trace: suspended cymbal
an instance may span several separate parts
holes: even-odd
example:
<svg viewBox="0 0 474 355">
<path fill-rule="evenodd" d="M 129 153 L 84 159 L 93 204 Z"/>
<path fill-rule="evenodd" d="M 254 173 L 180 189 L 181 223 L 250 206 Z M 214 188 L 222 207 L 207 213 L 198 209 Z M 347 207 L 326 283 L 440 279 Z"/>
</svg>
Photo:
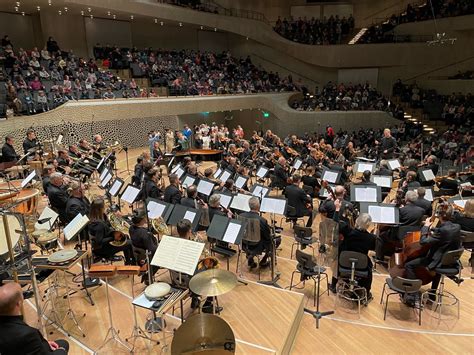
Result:
<svg viewBox="0 0 474 355">
<path fill-rule="evenodd" d="M 235 338 L 232 329 L 226 321 L 218 316 L 202 313 L 190 317 L 175 331 L 171 347 L 171 351 L 172 355 L 185 354 L 203 354 L 207 355 L 216 354 L 230 354 L 235 353 Z"/>
<path fill-rule="evenodd" d="M 199 273 L 192 277 L 190 281 L 189 286 L 192 292 L 201 296 L 207 297 L 211 296 L 218 296 L 226 293 L 230 291 L 235 287 L 237 283 L 237 279 L 236 275 L 231 272 L 226 270 L 216 269 L 211 269 Z"/>
</svg>

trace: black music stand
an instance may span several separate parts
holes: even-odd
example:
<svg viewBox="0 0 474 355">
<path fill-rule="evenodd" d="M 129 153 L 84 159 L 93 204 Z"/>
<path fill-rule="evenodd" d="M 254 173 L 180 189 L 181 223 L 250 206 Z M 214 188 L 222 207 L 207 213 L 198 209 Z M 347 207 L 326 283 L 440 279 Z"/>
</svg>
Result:
<svg viewBox="0 0 474 355">
<path fill-rule="evenodd" d="M 361 185 L 351 185 L 351 191 L 350 195 L 351 197 L 351 201 L 356 202 L 378 203 L 382 202 L 382 194 L 380 186 L 372 185 L 365 185 L 359 184 Z"/>
<path fill-rule="evenodd" d="M 161 217 L 166 222 L 169 218 L 175 206 L 175 205 L 156 199 L 152 198 L 147 198 L 146 201 L 147 213 L 149 218 L 151 219 L 155 219 Z"/>
<path fill-rule="evenodd" d="M 167 224 L 175 226 L 183 219 L 188 219 L 192 225 L 192 229 L 195 233 L 199 224 L 201 214 L 201 210 L 192 208 L 176 204 L 174 207 L 168 219 Z"/>
<path fill-rule="evenodd" d="M 180 180 L 183 187 L 186 188 L 192 185 L 195 185 L 197 180 L 198 180 L 197 178 L 193 176 L 188 174 L 185 174 L 181 176 Z"/>
<path fill-rule="evenodd" d="M 243 186 L 245 186 L 249 178 L 239 174 L 236 174 L 235 177 L 235 186 L 239 189 L 243 189 Z"/>
</svg>

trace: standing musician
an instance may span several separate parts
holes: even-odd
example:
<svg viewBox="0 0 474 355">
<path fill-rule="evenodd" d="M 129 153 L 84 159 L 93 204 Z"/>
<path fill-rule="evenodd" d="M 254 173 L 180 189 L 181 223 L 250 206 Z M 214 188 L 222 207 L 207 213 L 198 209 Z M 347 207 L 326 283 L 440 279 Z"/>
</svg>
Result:
<svg viewBox="0 0 474 355">
<path fill-rule="evenodd" d="M 420 241 L 421 245 L 429 244 L 430 248 L 427 255 L 410 261 L 405 264 L 406 276 L 409 279 L 417 279 L 415 272 L 416 268 L 420 266 L 424 266 L 429 270 L 433 270 L 441 264 L 442 258 L 446 252 L 461 248 L 461 229 L 460 225 L 451 222 L 453 211 L 451 205 L 440 206 L 438 213 L 440 224 L 437 228 L 431 228 L 433 221 L 429 217 L 425 222 L 421 232 L 422 235 Z M 432 282 L 431 289 L 437 290 L 440 280 L 440 275 L 437 273 Z M 453 276 L 453 280 L 459 284 L 463 280 Z M 430 294 L 430 297 L 435 296 Z"/>
<path fill-rule="evenodd" d="M 37 148 L 38 144 L 39 144 L 37 140 L 36 135 L 34 130 L 30 128 L 31 129 L 28 129 L 26 134 L 26 138 L 23 142 L 23 146 L 24 154 L 28 153 L 29 150 L 33 148 Z"/>
<path fill-rule="evenodd" d="M 165 136 L 164 143 L 165 153 L 169 154 L 170 153 L 172 152 L 173 148 L 175 145 L 175 139 L 174 134 L 172 130 L 168 128 L 165 128 Z"/>
<path fill-rule="evenodd" d="M 190 147 L 188 139 L 182 132 L 177 132 L 177 143 L 175 147 L 177 151 L 185 151 L 189 150 Z"/>
<path fill-rule="evenodd" d="M 9 135 L 8 134 L 5 138 L 5 143 L 2 147 L 2 155 L 0 163 L 1 162 L 14 162 L 18 161 L 20 157 L 16 152 L 13 146 L 14 144 L 14 140 L 13 136 Z"/>
<path fill-rule="evenodd" d="M 91 203 L 89 216 L 90 222 L 88 228 L 89 234 L 91 238 L 93 256 L 94 255 L 98 257 L 110 258 L 117 253 L 122 251 L 124 253 L 126 265 L 136 265 L 131 239 L 127 239 L 124 245 L 120 246 L 115 246 L 110 244 L 111 241 L 115 240 L 114 232 L 105 213 L 105 201 L 101 198 L 96 198 Z"/>
<path fill-rule="evenodd" d="M 170 203 L 173 204 L 179 204 L 181 200 L 182 196 L 182 194 L 179 188 L 179 180 L 177 175 L 175 174 L 171 174 L 170 173 L 169 178 L 170 185 L 166 187 L 165 191 L 164 192 L 164 202 Z"/>
<path fill-rule="evenodd" d="M 292 217 L 298 217 L 309 216 L 306 227 L 311 227 L 313 220 L 313 213 L 312 200 L 310 196 L 301 188 L 299 186 L 301 179 L 300 175 L 296 174 L 292 178 L 292 184 L 288 185 L 285 190 L 285 195 L 288 200 L 288 205 L 295 208 L 295 216 L 289 216 Z"/>
<path fill-rule="evenodd" d="M 397 148 L 397 143 L 394 137 L 392 137 L 391 132 L 389 128 L 385 128 L 383 132 L 383 136 L 380 142 L 376 141 L 375 142 L 376 146 L 380 144 L 381 153 L 381 157 L 384 159 L 392 159 L 394 156 L 395 149 Z"/>
<path fill-rule="evenodd" d="M 143 189 L 142 187 L 141 195 L 142 199 L 150 198 L 161 199 L 164 194 L 158 186 L 161 179 L 161 173 L 158 168 L 154 167 L 147 171 L 144 178 Z"/>
<path fill-rule="evenodd" d="M 137 162 L 134 167 L 134 173 L 132 177 L 132 184 L 135 186 L 140 186 L 143 178 L 144 170 L 144 160 L 142 156 L 138 156 L 137 158 Z"/>
<path fill-rule="evenodd" d="M 67 193 L 67 186 L 64 181 L 63 174 L 56 172 L 50 175 L 50 183 L 47 189 L 47 193 L 49 202 L 53 210 L 54 210 L 58 213 L 60 221 L 63 223 L 67 223 L 68 219 L 66 211 L 66 207 L 67 203 L 69 197 Z"/>
</svg>

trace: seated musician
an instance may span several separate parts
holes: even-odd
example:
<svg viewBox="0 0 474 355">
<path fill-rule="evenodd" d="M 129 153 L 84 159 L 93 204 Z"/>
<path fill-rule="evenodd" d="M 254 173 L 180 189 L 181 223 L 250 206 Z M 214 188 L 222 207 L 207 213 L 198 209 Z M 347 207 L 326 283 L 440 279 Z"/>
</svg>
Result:
<svg viewBox="0 0 474 355">
<path fill-rule="evenodd" d="M 361 178 L 361 182 L 355 184 L 366 185 L 376 185 L 375 183 L 371 181 L 371 175 L 372 175 L 370 170 L 365 170 L 363 173 Z"/>
<path fill-rule="evenodd" d="M 470 200 L 466 200 L 464 211 L 461 213 L 456 211 L 454 214 L 453 222 L 460 225 L 462 231 L 473 232 L 474 232 L 474 199 L 468 199 Z"/>
<path fill-rule="evenodd" d="M 88 228 L 89 234 L 91 238 L 93 255 L 100 257 L 109 258 L 122 251 L 125 257 L 125 265 L 136 265 L 131 239 L 127 239 L 124 245 L 120 246 L 115 246 L 109 243 L 114 240 L 114 231 L 111 226 L 107 216 L 105 213 L 105 204 L 103 198 L 96 198 L 91 203 L 89 216 L 90 222 Z"/>
<path fill-rule="evenodd" d="M 346 251 L 352 251 L 361 253 L 367 255 L 368 263 L 367 272 L 368 270 L 368 276 L 359 280 L 359 285 L 366 289 L 368 301 L 372 299 L 371 289 L 372 279 L 372 264 L 371 259 L 368 255 L 369 251 L 375 250 L 376 240 L 376 235 L 372 234 L 367 231 L 371 224 L 372 220 L 369 214 L 365 213 L 360 214 L 355 221 L 355 228 L 352 229 L 347 221 L 342 218 L 340 214 L 342 203 L 339 199 L 335 201 L 336 211 L 334 215 L 334 220 L 339 223 L 339 233 L 345 236 L 339 248 L 339 252 Z M 333 277 L 331 287 L 331 289 L 334 293 L 336 286 L 337 280 Z"/>
<path fill-rule="evenodd" d="M 142 199 L 150 198 L 161 199 L 164 194 L 158 186 L 161 179 L 161 173 L 158 168 L 154 167 L 147 171 L 144 178 L 144 182 L 141 194 Z"/>
<path fill-rule="evenodd" d="M 26 134 L 26 138 L 23 142 L 23 146 L 24 154 L 28 153 L 28 150 L 39 147 L 38 146 L 38 142 L 36 136 L 36 134 L 34 130 L 30 128 L 30 129 L 27 130 Z"/>
<path fill-rule="evenodd" d="M 437 163 L 438 158 L 434 155 L 428 155 L 428 156 L 426 159 L 426 164 L 424 167 L 424 169 L 428 169 L 432 170 L 432 171 L 435 176 L 437 175 L 439 170 L 439 166 Z"/>
<path fill-rule="evenodd" d="M 308 186 L 312 188 L 313 192 L 309 194 L 311 198 L 315 198 L 321 188 L 321 186 L 316 176 L 315 175 L 315 168 L 312 166 L 308 166 L 305 171 L 305 174 L 301 179 L 304 186 Z"/>
<path fill-rule="evenodd" d="M 86 139 L 81 139 L 80 141 L 79 139 L 79 144 L 78 146 L 79 150 L 86 154 L 92 153 L 93 151 L 93 149 L 89 143 Z"/>
<path fill-rule="evenodd" d="M 75 158 L 80 159 L 85 157 L 85 153 L 82 153 L 79 149 L 75 144 L 71 144 L 73 145 L 69 145 L 68 152 L 69 156 Z"/>
<path fill-rule="evenodd" d="M 234 180 L 229 178 L 229 179 L 226 180 L 222 185 L 215 189 L 215 192 L 219 192 L 223 193 L 232 194 L 236 188 L 234 184 Z"/>
<path fill-rule="evenodd" d="M 255 261 L 253 255 L 260 255 L 261 253 L 265 253 L 258 266 L 263 268 L 269 266 L 269 257 L 271 256 L 272 248 L 271 230 L 269 225 L 267 221 L 264 217 L 260 216 L 260 200 L 256 197 L 250 198 L 248 204 L 251 211 L 242 213 L 240 216 L 249 219 L 255 219 L 259 220 L 260 228 L 260 240 L 259 244 L 251 247 L 251 251 L 250 256 L 247 252 L 247 261 L 249 268 L 253 268 L 258 267 Z"/>
<path fill-rule="evenodd" d="M 85 194 L 85 188 L 83 184 L 76 181 L 72 181 L 69 186 L 68 190 L 69 196 L 68 200 L 66 204 L 66 213 L 68 221 L 69 222 L 76 217 L 76 214 L 89 215 L 90 209 L 90 203 Z"/>
<path fill-rule="evenodd" d="M 5 138 L 5 143 L 2 147 L 2 153 L 1 162 L 14 162 L 18 161 L 20 157 L 16 152 L 14 146 L 14 140 L 13 136 L 9 135 L 8 134 Z"/>
<path fill-rule="evenodd" d="M 449 168 L 447 177 L 443 177 L 439 183 L 438 184 L 439 189 L 444 189 L 443 194 L 452 195 L 454 195 L 458 193 L 459 185 L 459 181 L 457 177 L 457 171 L 454 169 L 450 169 Z"/>
<path fill-rule="evenodd" d="M 343 186 L 339 185 L 334 188 L 334 196 L 336 200 L 342 201 L 341 213 L 345 214 L 353 210 L 353 206 L 352 203 L 346 200 L 346 190 Z M 333 219 L 336 211 L 336 207 L 334 197 L 330 196 L 319 206 L 319 211 L 327 216 L 327 218 Z"/>
<path fill-rule="evenodd" d="M 306 227 L 311 227 L 313 221 L 312 198 L 301 188 L 299 186 L 301 179 L 300 175 L 296 174 L 292 176 L 292 184 L 288 185 L 285 190 L 285 195 L 288 200 L 288 205 L 295 208 L 295 215 L 289 217 L 298 217 L 309 216 Z"/>
<path fill-rule="evenodd" d="M 274 179 L 272 183 L 273 186 L 276 187 L 283 189 L 288 185 L 288 177 L 289 179 L 288 173 L 287 162 L 285 158 L 284 157 L 280 157 L 274 169 Z"/>
<path fill-rule="evenodd" d="M 389 167 L 387 160 L 381 160 L 379 164 L 379 166 L 378 170 L 375 171 L 374 175 L 390 176 L 394 175 L 393 174 Z"/>
<path fill-rule="evenodd" d="M 48 189 L 48 199 L 52 209 L 58 213 L 60 221 L 63 223 L 67 223 L 68 221 L 66 210 L 67 202 L 69 197 L 67 193 L 67 186 L 61 173 L 57 172 L 50 175 L 50 183 Z"/>
<path fill-rule="evenodd" d="M 148 228 L 148 224 L 144 208 L 135 211 L 132 217 L 132 224 L 129 229 L 129 233 L 133 247 L 137 248 L 149 253 L 149 260 L 151 261 L 156 251 L 158 244 L 157 238 L 150 232 Z M 144 274 L 142 277 L 141 282 L 147 285 L 149 284 L 148 274 Z M 151 265 L 152 275 L 153 275 L 158 271 L 158 267 Z M 143 259 L 137 261 L 143 263 L 146 259 L 146 255 L 142 255 Z"/>
<path fill-rule="evenodd" d="M 47 196 L 49 185 L 50 187 L 50 177 L 55 171 L 56 173 L 55 167 L 52 165 L 47 165 L 43 168 L 42 175 L 42 183 L 43 191 Z"/>
<path fill-rule="evenodd" d="M 228 170 L 233 174 L 235 174 L 237 172 L 238 166 L 237 162 L 237 158 L 233 157 L 230 157 L 229 159 L 229 163 L 227 167 L 225 168 Z"/>
<path fill-rule="evenodd" d="M 453 211 L 450 205 L 445 205 L 440 207 L 437 215 L 441 224 L 436 228 L 432 228 L 433 221 L 429 217 L 425 222 L 421 232 L 420 245 L 429 244 L 430 248 L 427 255 L 410 261 L 405 264 L 406 276 L 409 279 L 417 279 L 416 270 L 419 267 L 425 267 L 429 270 L 433 270 L 440 266 L 444 253 L 461 248 L 461 226 L 451 222 Z M 432 282 L 431 289 L 437 290 L 440 280 L 440 275 L 437 273 Z M 455 282 L 460 283 L 463 281 L 457 277 L 451 277 Z"/>
<path fill-rule="evenodd" d="M 220 194 L 214 193 L 216 194 L 211 195 L 209 199 L 208 206 L 209 204 L 209 219 L 211 222 L 214 215 L 228 216 L 230 218 L 234 217 L 231 211 L 224 211 L 223 207 L 221 206 L 220 201 L 221 198 Z"/>
<path fill-rule="evenodd" d="M 23 295 L 21 287 L 18 283 L 7 283 L 0 287 L 0 350 L 2 355 L 33 354 L 47 354 L 64 355 L 68 353 L 69 347 L 69 343 L 65 340 L 48 341 L 43 337 L 38 329 L 29 326 L 24 320 L 22 315 Z"/>
<path fill-rule="evenodd" d="M 93 138 L 93 143 L 92 143 L 94 151 L 98 153 L 99 153 L 103 150 L 106 149 L 106 145 L 104 144 L 102 136 L 100 134 L 96 134 Z"/>
<path fill-rule="evenodd" d="M 179 180 L 177 175 L 175 174 L 171 174 L 170 173 L 169 178 L 170 185 L 166 187 L 165 191 L 164 192 L 164 201 L 168 203 L 175 204 L 179 204 L 181 200 L 182 196 L 182 194 L 179 188 Z"/>
<path fill-rule="evenodd" d="M 59 150 L 58 152 L 58 156 L 57 160 L 58 164 L 62 171 L 63 171 L 67 174 L 69 174 L 71 170 L 71 166 L 72 162 L 70 159 L 70 158 L 65 150 Z"/>
<path fill-rule="evenodd" d="M 425 213 L 425 215 L 429 215 L 428 216 L 432 214 L 432 206 L 431 202 L 426 199 L 425 198 L 426 190 L 424 187 L 420 187 L 416 190 L 418 197 L 414 202 L 414 206 L 415 205 L 424 209 Z"/>
<path fill-rule="evenodd" d="M 417 174 L 417 173 L 413 171 L 408 171 L 405 178 L 400 181 L 400 183 L 399 187 L 405 192 L 406 192 L 411 188 L 417 188 L 421 186 L 421 185 L 417 180 L 416 182 Z"/>
<path fill-rule="evenodd" d="M 196 185 L 191 185 L 187 187 L 186 192 L 187 197 L 185 197 L 181 198 L 180 203 L 181 205 L 192 208 L 197 209 L 198 207 L 198 196 L 197 189 Z"/>
</svg>

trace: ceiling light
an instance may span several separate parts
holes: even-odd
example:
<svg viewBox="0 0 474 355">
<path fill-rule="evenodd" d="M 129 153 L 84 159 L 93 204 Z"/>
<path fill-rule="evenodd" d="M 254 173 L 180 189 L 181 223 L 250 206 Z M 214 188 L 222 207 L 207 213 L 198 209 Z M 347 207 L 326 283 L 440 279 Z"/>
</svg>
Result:
<svg viewBox="0 0 474 355">
<path fill-rule="evenodd" d="M 15 11 L 18 12 L 19 10 L 19 8 L 17 7 L 15 7 Z"/>
<path fill-rule="evenodd" d="M 20 1 L 16 2 L 16 6 L 19 7 L 20 6 L 20 2 L 18 2 Z"/>
<path fill-rule="evenodd" d="M 215 33 L 217 30 L 217 28 L 214 28 Z"/>
<path fill-rule="evenodd" d="M 164 24 L 163 20 L 162 22 L 161 20 L 160 25 L 163 26 Z"/>
<path fill-rule="evenodd" d="M 91 12 L 91 8 L 89 6 L 88 11 L 89 12 Z"/>
<path fill-rule="evenodd" d="M 91 13 L 90 18 L 93 19 L 93 15 Z"/>
<path fill-rule="evenodd" d="M 25 16 L 25 12 L 20 13 L 23 15 L 21 16 Z"/>
<path fill-rule="evenodd" d="M 84 16 L 84 11 L 81 11 L 81 15 Z"/>
<path fill-rule="evenodd" d="M 48 5 L 51 6 L 52 4 L 51 0 L 48 0 Z"/>
<path fill-rule="evenodd" d="M 200 29 L 203 30 L 203 26 L 200 26 Z"/>
<path fill-rule="evenodd" d="M 113 18 L 114 19 L 116 19 L 116 15 L 114 13 Z"/>
<path fill-rule="evenodd" d="M 107 13 L 108 16 L 111 16 L 111 12 L 109 10 Z"/>
<path fill-rule="evenodd" d="M 130 19 L 133 20 L 134 18 L 133 14 L 132 16 L 131 14 Z"/>
<path fill-rule="evenodd" d="M 62 15 L 62 14 L 61 10 L 58 10 L 58 14 L 61 15 Z"/>
<path fill-rule="evenodd" d="M 40 11 L 41 10 L 40 6 L 37 6 L 37 11 Z"/>
<path fill-rule="evenodd" d="M 179 26 L 182 27 L 182 23 L 180 21 Z"/>
<path fill-rule="evenodd" d="M 64 11 L 67 12 L 68 10 L 68 8 L 66 7 L 64 7 Z"/>
<path fill-rule="evenodd" d="M 158 21 L 155 17 L 154 22 L 156 25 L 158 22 Z"/>
</svg>

